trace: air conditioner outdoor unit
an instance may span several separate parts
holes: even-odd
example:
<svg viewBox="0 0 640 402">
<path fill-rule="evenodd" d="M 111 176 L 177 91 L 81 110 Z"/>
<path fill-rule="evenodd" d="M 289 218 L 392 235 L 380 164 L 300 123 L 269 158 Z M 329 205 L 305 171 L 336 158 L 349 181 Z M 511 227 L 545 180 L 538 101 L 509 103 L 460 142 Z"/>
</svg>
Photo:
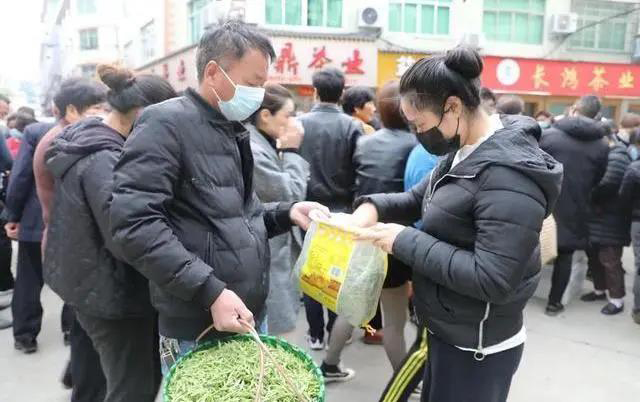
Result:
<svg viewBox="0 0 640 402">
<path fill-rule="evenodd" d="M 382 28 L 383 23 L 382 12 L 381 8 L 377 7 L 366 7 L 358 10 L 358 27 L 365 28 Z"/>
<path fill-rule="evenodd" d="M 552 15 L 552 28 L 551 30 L 553 34 L 570 34 L 576 32 L 578 23 L 578 15 L 575 13 L 564 13 L 562 14 L 556 14 Z"/>
</svg>

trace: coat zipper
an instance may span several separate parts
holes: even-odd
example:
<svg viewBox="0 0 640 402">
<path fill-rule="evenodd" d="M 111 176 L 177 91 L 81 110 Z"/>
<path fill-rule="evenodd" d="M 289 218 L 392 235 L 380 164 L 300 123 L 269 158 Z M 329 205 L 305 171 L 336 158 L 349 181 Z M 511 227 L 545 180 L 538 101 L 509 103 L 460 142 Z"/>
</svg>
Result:
<svg viewBox="0 0 640 402">
<path fill-rule="evenodd" d="M 474 354 L 474 359 L 477 361 L 483 361 L 486 356 L 484 353 L 483 343 L 484 323 L 488 319 L 490 312 L 490 304 L 491 303 L 487 302 L 484 316 L 479 325 L 479 329 L 478 344 L 476 352 Z"/>
</svg>

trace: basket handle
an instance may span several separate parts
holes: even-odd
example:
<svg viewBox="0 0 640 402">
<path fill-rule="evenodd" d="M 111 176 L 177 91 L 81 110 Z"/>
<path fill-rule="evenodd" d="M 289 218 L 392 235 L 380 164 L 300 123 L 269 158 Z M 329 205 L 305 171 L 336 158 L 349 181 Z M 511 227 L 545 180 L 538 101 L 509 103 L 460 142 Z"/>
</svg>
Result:
<svg viewBox="0 0 640 402">
<path fill-rule="evenodd" d="M 255 328 L 245 321 L 241 319 L 239 319 L 240 324 L 244 326 L 252 337 L 256 342 L 261 351 L 261 355 L 265 355 L 269 358 L 280 375 L 285 381 L 290 391 L 292 391 L 299 399 L 299 401 L 306 402 L 311 402 L 295 387 L 290 378 L 286 373 L 286 372 L 276 359 L 271 354 L 266 346 L 262 341 L 260 337 Z M 261 370 L 261 377 L 265 376 L 264 375 L 264 368 L 262 365 Z M 260 380 L 260 386 L 262 381 L 262 377 Z"/>
</svg>

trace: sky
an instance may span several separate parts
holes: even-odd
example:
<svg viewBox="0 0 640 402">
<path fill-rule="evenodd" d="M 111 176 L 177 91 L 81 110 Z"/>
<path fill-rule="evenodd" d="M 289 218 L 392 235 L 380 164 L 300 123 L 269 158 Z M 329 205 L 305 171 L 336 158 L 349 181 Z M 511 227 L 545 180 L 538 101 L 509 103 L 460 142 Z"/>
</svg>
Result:
<svg viewBox="0 0 640 402">
<path fill-rule="evenodd" d="M 42 0 L 0 0 L 0 78 L 4 80 L 16 80 L 39 81 L 39 59 L 42 28 L 40 24 L 40 16 L 42 9 Z"/>
</svg>

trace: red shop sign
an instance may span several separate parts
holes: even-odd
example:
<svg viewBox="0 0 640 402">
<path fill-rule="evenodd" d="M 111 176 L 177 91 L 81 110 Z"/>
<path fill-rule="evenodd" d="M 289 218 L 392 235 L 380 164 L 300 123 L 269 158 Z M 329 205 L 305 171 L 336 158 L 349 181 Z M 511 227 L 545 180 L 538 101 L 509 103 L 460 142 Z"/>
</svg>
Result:
<svg viewBox="0 0 640 402">
<path fill-rule="evenodd" d="M 513 58 L 507 58 L 488 56 L 483 58 L 484 62 L 484 68 L 482 76 L 482 85 L 492 89 L 497 90 L 520 93 L 531 93 L 547 95 L 574 96 L 580 96 L 592 93 L 603 96 L 626 97 L 640 97 L 640 66 L 628 64 L 595 63 Z"/>
</svg>

